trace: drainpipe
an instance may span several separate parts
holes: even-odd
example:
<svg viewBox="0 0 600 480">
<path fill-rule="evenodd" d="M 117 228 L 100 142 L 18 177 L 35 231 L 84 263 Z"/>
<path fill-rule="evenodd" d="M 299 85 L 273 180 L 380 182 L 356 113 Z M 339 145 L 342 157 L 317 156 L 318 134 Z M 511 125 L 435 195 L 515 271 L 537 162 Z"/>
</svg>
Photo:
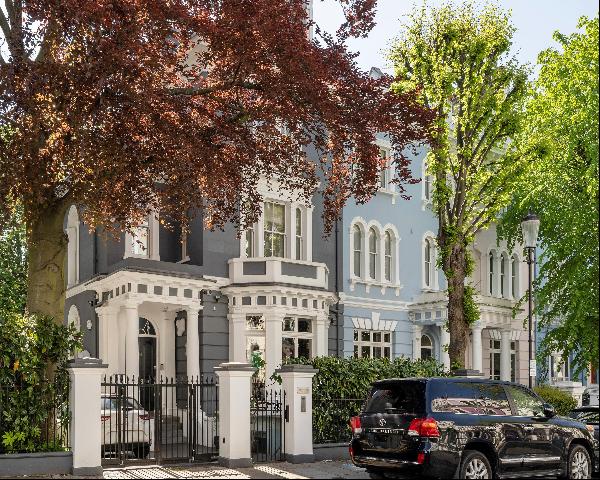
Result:
<svg viewBox="0 0 600 480">
<path fill-rule="evenodd" d="M 339 269 L 339 244 L 338 240 L 339 234 L 339 225 L 340 219 L 337 219 L 335 223 L 335 265 L 336 269 L 335 274 L 335 290 L 337 298 L 336 305 L 335 313 L 336 317 L 336 354 L 339 359 L 340 355 L 340 345 L 341 333 L 343 333 L 342 326 L 340 323 L 339 307 L 340 303 L 339 298 Z"/>
</svg>

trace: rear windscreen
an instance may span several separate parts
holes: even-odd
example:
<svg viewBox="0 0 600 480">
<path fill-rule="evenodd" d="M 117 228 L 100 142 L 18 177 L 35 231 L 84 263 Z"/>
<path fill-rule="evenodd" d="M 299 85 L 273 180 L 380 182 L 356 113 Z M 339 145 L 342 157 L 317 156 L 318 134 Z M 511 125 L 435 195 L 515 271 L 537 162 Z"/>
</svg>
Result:
<svg viewBox="0 0 600 480">
<path fill-rule="evenodd" d="M 366 403 L 365 413 L 387 413 L 391 414 L 414 413 L 421 413 L 425 411 L 425 383 L 421 382 L 400 382 L 392 384 L 381 384 L 373 388 Z"/>
</svg>

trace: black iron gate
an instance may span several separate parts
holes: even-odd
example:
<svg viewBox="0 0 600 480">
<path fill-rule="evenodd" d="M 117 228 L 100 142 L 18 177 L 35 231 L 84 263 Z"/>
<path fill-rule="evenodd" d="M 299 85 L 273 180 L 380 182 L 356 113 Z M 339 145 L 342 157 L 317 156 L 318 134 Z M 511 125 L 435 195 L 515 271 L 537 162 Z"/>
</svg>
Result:
<svg viewBox="0 0 600 480">
<path fill-rule="evenodd" d="M 250 404 L 251 428 L 251 451 L 253 462 L 285 461 L 285 425 L 289 417 L 285 391 L 280 386 L 265 387 L 264 383 L 255 381 L 252 385 L 252 392 Z"/>
<path fill-rule="evenodd" d="M 218 456 L 218 384 L 212 376 L 193 379 L 162 379 L 158 380 L 130 379 L 121 375 L 105 378 L 102 383 L 101 404 L 102 435 L 101 450 L 103 465 L 120 465 L 127 463 L 197 462 L 216 460 Z"/>
</svg>

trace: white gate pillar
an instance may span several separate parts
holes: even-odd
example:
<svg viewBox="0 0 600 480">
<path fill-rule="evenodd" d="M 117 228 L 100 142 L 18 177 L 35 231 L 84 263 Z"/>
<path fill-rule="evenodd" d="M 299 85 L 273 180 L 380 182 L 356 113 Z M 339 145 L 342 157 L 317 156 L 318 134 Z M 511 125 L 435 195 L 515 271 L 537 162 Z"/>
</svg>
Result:
<svg viewBox="0 0 600 480">
<path fill-rule="evenodd" d="M 68 371 L 70 378 L 69 406 L 71 415 L 70 424 L 70 435 L 73 463 L 72 472 L 74 476 L 101 476 L 103 471 L 101 465 L 101 445 L 102 441 L 101 420 L 101 377 L 105 372 L 108 365 L 103 364 L 101 360 L 92 358 L 77 358 L 69 361 Z"/>
<path fill-rule="evenodd" d="M 314 461 L 312 421 L 312 379 L 318 371 L 309 365 L 284 365 L 275 372 L 281 376 L 283 389 L 285 392 L 286 402 L 289 409 L 289 415 L 285 427 L 285 459 L 291 463 L 302 463 Z"/>
<path fill-rule="evenodd" d="M 230 362 L 221 364 L 215 368 L 215 372 L 219 379 L 219 464 L 231 468 L 248 467 L 252 465 L 250 438 L 250 412 L 251 378 L 256 369 L 247 363 Z"/>
<path fill-rule="evenodd" d="M 448 351 L 448 347 L 450 342 L 450 335 L 445 324 L 440 324 L 440 338 L 441 342 L 440 349 L 440 356 L 445 369 L 449 371 L 450 369 L 450 359 Z"/>
</svg>

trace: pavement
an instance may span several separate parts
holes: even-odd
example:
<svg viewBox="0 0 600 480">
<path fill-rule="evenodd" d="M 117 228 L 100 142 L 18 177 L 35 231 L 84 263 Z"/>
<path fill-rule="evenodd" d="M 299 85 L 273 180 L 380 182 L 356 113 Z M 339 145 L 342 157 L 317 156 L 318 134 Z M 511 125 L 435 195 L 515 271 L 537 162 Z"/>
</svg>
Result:
<svg viewBox="0 0 600 480">
<path fill-rule="evenodd" d="M 253 465 L 253 467 L 232 469 L 209 464 L 199 465 L 177 466 L 157 465 L 104 469 L 103 479 L 159 479 L 163 478 L 184 479 L 232 479 L 236 480 L 253 479 L 368 479 L 369 477 L 364 469 L 358 468 L 347 461 L 324 460 L 312 463 L 294 464 L 283 462 Z"/>
</svg>

